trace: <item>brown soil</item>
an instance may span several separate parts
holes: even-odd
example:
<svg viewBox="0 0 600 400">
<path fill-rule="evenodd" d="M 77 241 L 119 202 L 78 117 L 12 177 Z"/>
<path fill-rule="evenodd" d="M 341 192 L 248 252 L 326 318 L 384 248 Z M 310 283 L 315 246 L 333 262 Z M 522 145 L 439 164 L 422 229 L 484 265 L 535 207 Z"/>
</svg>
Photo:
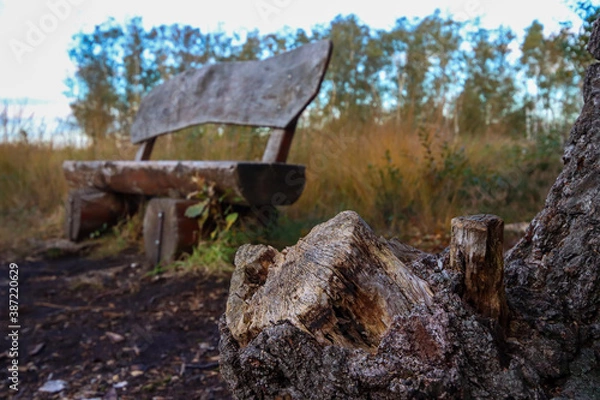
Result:
<svg viewBox="0 0 600 400">
<path fill-rule="evenodd" d="M 229 280 L 227 276 L 218 277 L 196 272 L 192 273 L 149 276 L 139 254 L 127 252 L 118 256 L 99 260 L 76 257 L 19 261 L 1 259 L 3 268 L 0 278 L 1 314 L 3 338 L 8 334 L 8 262 L 15 262 L 19 268 L 19 321 L 20 327 L 18 344 L 19 376 L 19 392 L 10 391 L 5 375 L 12 360 L 9 356 L 10 341 L 6 340 L 0 358 L 2 366 L 0 398 L 33 399 L 230 399 L 231 395 L 219 374 L 218 353 L 219 334 L 217 324 L 225 309 Z M 48 380 L 63 380 L 67 386 L 59 393 L 46 393 L 39 390 Z"/>
</svg>

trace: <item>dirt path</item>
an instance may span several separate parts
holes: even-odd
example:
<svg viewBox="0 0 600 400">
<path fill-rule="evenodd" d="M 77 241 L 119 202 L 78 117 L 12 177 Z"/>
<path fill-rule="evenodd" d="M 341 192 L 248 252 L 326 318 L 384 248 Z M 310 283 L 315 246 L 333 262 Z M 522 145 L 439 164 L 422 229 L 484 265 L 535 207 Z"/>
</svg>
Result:
<svg viewBox="0 0 600 400">
<path fill-rule="evenodd" d="M 5 344 L 1 349 L 2 379 L 0 398 L 33 399 L 231 399 L 230 395 L 219 374 L 217 321 L 224 311 L 228 286 L 228 277 L 216 278 L 197 273 L 183 276 L 153 277 L 146 275 L 147 269 L 140 266 L 141 257 L 136 254 L 126 253 L 114 258 L 98 260 L 75 258 L 30 261 L 2 260 L 3 272 L 0 277 L 1 315 L 3 338 L 8 334 L 8 261 L 17 263 L 19 275 L 19 392 L 10 391 L 6 379 L 7 367 L 12 362 Z M 38 390 L 49 380 L 63 380 L 67 387 L 60 392 L 49 393 Z"/>
</svg>

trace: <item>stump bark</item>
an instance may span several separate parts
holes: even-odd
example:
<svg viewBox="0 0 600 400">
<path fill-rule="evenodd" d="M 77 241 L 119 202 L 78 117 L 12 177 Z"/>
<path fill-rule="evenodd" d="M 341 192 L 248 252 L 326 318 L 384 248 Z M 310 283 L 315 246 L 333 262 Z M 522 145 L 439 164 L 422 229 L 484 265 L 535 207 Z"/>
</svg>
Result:
<svg viewBox="0 0 600 400">
<path fill-rule="evenodd" d="M 453 218 L 451 224 L 450 268 L 464 274 L 464 288 L 463 299 L 475 307 L 480 314 L 497 322 L 502 331 L 506 331 L 508 320 L 508 313 L 503 280 L 504 276 L 503 239 L 504 223 L 499 217 L 492 215 L 478 215 L 474 216 Z"/>
<path fill-rule="evenodd" d="M 438 254 L 428 254 L 393 240 L 388 241 L 377 237 L 355 212 L 345 212 L 315 228 L 294 246 L 280 252 L 265 246 L 244 246 L 238 251 L 227 309 L 220 323 L 221 370 L 236 399 L 470 399 L 600 399 L 600 62 L 589 67 L 583 89 L 585 105 L 571 132 L 564 154 L 564 168 L 549 192 L 544 209 L 534 218 L 521 241 L 502 259 L 496 238 L 501 237 L 501 222 L 481 216 L 455 219 L 451 249 Z M 588 49 L 599 58 L 600 22 L 596 22 Z M 498 323 L 503 327 L 500 336 L 496 329 Z"/>
</svg>

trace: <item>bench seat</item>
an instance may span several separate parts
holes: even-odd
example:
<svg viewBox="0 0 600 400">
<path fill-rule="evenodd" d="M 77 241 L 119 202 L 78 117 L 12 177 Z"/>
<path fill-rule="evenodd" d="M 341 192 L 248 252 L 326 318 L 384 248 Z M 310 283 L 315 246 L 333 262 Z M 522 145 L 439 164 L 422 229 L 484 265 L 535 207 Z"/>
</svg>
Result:
<svg viewBox="0 0 600 400">
<path fill-rule="evenodd" d="M 291 205 L 301 196 L 305 183 L 305 167 L 301 165 L 278 163 L 223 161 L 64 161 L 63 168 L 66 180 L 73 189 L 92 188 L 102 191 L 157 197 L 184 198 L 189 194 L 199 190 L 198 184 L 194 181 L 193 177 L 201 177 L 208 181 L 215 183 L 215 189 L 224 195 L 227 203 L 242 205 Z"/>
</svg>

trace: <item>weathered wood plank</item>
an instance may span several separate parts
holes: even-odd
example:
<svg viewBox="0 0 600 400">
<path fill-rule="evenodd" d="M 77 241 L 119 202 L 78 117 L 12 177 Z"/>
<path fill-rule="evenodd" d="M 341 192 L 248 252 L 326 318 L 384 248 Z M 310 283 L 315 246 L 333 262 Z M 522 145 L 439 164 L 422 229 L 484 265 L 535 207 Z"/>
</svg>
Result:
<svg viewBox="0 0 600 400">
<path fill-rule="evenodd" d="M 480 314 L 498 321 L 501 327 L 506 328 L 508 317 L 508 311 L 503 280 L 504 269 L 503 250 L 503 243 L 504 221 L 497 216 L 487 214 L 462 217 L 458 217 L 451 220 L 450 267 L 455 270 L 464 273 L 464 279 L 465 291 L 462 297 L 477 309 Z"/>
<path fill-rule="evenodd" d="M 200 231 L 198 223 L 196 219 L 186 217 L 185 212 L 189 206 L 196 204 L 198 200 L 193 200 L 162 198 L 154 198 L 147 204 L 143 224 L 143 234 L 146 258 L 151 265 L 156 265 L 160 263 L 172 263 L 182 252 L 190 252 L 199 239 Z"/>
<path fill-rule="evenodd" d="M 199 189 L 193 178 L 201 177 L 216 184 L 216 190 L 226 195 L 226 201 L 233 204 L 250 205 L 288 205 L 294 203 L 301 195 L 305 182 L 305 166 L 275 163 L 264 163 L 219 161 L 65 161 L 63 165 L 64 174 L 70 186 L 74 188 L 91 187 L 101 190 L 129 194 L 137 194 L 160 197 L 183 198 Z"/>
<path fill-rule="evenodd" d="M 270 137 L 263 155 L 262 162 L 272 163 L 277 162 L 285 163 L 287 159 L 296 127 L 295 121 L 291 126 L 285 129 L 276 129 L 272 130 Z"/>
<path fill-rule="evenodd" d="M 134 122 L 132 126 L 131 139 L 133 143 L 139 143 L 153 137 L 203 123 L 218 123 L 255 126 L 261 126 L 284 129 L 292 123 L 317 94 L 330 59 L 332 45 L 329 39 L 305 45 L 297 49 L 262 61 L 231 62 L 210 65 L 198 70 L 190 70 L 176 76 L 151 91 L 142 101 Z"/>
<path fill-rule="evenodd" d="M 126 200 L 119 194 L 100 191 L 93 188 L 76 189 L 69 192 L 65 207 L 66 214 L 65 223 L 65 229 L 68 239 L 72 241 L 78 241 L 87 238 L 94 232 L 109 228 L 117 223 L 119 219 L 123 218 L 128 213 L 128 206 Z"/>
<path fill-rule="evenodd" d="M 152 138 L 140 144 L 140 145 L 137 152 L 136 151 L 135 161 L 145 161 L 150 160 L 151 154 L 155 144 L 156 138 Z"/>
</svg>

